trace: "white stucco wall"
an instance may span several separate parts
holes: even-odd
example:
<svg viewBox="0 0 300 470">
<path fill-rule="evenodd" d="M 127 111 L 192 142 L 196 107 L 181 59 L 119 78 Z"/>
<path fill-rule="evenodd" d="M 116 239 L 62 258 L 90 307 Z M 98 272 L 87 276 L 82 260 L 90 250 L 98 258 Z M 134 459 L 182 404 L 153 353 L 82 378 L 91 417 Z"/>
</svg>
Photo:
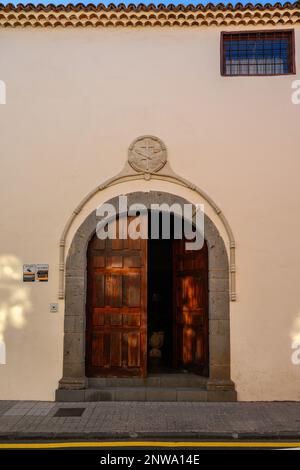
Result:
<svg viewBox="0 0 300 470">
<path fill-rule="evenodd" d="M 202 188 L 221 207 L 231 226 L 237 242 L 237 301 L 231 304 L 231 337 L 232 377 L 236 384 L 239 400 L 300 400 L 300 366 L 292 363 L 292 341 L 300 335 L 300 274 L 299 161 L 300 107 L 291 103 L 292 81 L 300 76 L 300 27 L 295 28 L 298 76 L 225 78 L 220 76 L 219 44 L 221 28 L 100 29 L 1 29 L 0 34 L 0 77 L 7 85 L 7 105 L 0 105 L 1 181 L 0 212 L 1 216 L 0 249 L 0 332 L 6 345 L 6 365 L 0 365 L 0 399 L 31 399 L 52 400 L 62 373 L 63 325 L 63 301 L 59 302 L 59 313 L 49 313 L 49 302 L 58 302 L 58 243 L 64 226 L 73 209 L 89 191 L 121 170 L 126 159 L 128 146 L 138 135 L 151 134 L 161 137 L 168 149 L 168 157 L 174 171 Z M 163 189 L 194 199 L 194 193 L 165 183 L 146 182 L 123 185 L 103 192 L 81 214 L 71 230 L 71 235 L 84 215 L 113 194 L 140 189 Z M 50 263 L 49 283 L 24 284 L 21 277 L 23 263 Z"/>
</svg>

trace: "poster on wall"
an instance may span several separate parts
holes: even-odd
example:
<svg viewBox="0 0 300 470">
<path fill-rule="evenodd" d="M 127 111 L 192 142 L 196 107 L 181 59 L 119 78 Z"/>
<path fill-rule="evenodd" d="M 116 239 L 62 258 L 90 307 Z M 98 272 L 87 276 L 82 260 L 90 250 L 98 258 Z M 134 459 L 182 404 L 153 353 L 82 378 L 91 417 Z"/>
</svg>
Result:
<svg viewBox="0 0 300 470">
<path fill-rule="evenodd" d="M 34 264 L 24 264 L 23 267 L 23 282 L 35 282 L 36 276 L 36 265 Z"/>
<path fill-rule="evenodd" d="M 39 282 L 48 282 L 49 270 L 49 265 L 47 264 L 37 264 L 36 267 L 36 281 Z"/>
<path fill-rule="evenodd" d="M 48 282 L 49 274 L 49 265 L 47 264 L 24 264 L 23 267 L 23 282 Z"/>
</svg>

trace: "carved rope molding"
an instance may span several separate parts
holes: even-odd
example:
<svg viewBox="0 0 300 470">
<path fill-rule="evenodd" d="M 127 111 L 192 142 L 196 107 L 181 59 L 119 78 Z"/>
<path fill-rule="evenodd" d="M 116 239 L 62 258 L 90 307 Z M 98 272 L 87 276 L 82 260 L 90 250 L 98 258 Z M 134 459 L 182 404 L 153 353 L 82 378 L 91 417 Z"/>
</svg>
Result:
<svg viewBox="0 0 300 470">
<path fill-rule="evenodd" d="M 210 197 L 198 187 L 181 177 L 175 174 L 171 175 L 156 174 L 152 172 L 151 179 L 162 180 L 176 184 L 192 190 L 205 200 L 212 208 L 220 220 L 227 234 L 229 243 L 229 268 L 230 290 L 230 301 L 236 301 L 236 273 L 235 254 L 236 246 L 234 236 L 231 228 L 225 216 L 220 209 Z M 136 180 L 140 180 L 145 178 L 145 174 L 141 173 L 133 175 L 127 175 L 122 173 L 108 180 L 93 190 L 84 198 L 73 212 L 66 224 L 60 240 L 59 265 L 59 299 L 64 299 L 65 275 L 65 251 L 66 239 L 71 226 L 76 217 L 82 210 L 89 200 L 95 196 L 99 192 L 107 188 L 118 184 L 124 182 Z"/>
<path fill-rule="evenodd" d="M 177 26 L 181 27 L 198 26 L 234 26 L 293 25 L 300 24 L 300 2 L 269 5 L 255 4 L 250 3 L 244 6 L 240 3 L 234 6 L 230 4 L 220 4 L 214 5 L 210 3 L 206 6 L 200 5 L 156 5 L 131 4 L 127 6 L 123 4 L 116 5 L 112 4 L 106 6 L 102 4 L 96 5 L 71 4 L 65 5 L 46 5 L 20 4 L 16 5 L 10 4 L 6 5 L 0 4 L 0 27 L 53 27 L 148 27 Z"/>
</svg>

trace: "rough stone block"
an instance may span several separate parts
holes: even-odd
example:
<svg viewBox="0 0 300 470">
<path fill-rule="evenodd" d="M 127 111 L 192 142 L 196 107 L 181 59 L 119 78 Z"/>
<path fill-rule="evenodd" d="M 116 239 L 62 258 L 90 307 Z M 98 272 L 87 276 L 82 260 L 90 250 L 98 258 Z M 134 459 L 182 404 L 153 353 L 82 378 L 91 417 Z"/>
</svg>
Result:
<svg viewBox="0 0 300 470">
<path fill-rule="evenodd" d="M 177 401 L 177 394 L 176 389 L 165 389 L 161 388 L 157 388 L 147 389 L 146 394 L 146 401 L 153 402 L 172 402 Z"/>
<path fill-rule="evenodd" d="M 210 355 L 210 364 L 224 365 L 230 363 L 230 341 L 228 335 L 210 335 L 209 339 Z"/>
<path fill-rule="evenodd" d="M 212 292 L 214 293 L 210 293 L 209 310 L 209 314 L 211 319 L 220 319 L 229 320 L 229 292 Z"/>
<path fill-rule="evenodd" d="M 115 399 L 115 391 L 113 390 L 104 390 L 90 389 L 86 389 L 84 394 L 84 398 L 86 402 L 105 401 L 114 401 Z"/>
<path fill-rule="evenodd" d="M 212 335 L 228 335 L 230 326 L 229 324 L 229 320 L 219 319 L 210 319 L 209 324 L 209 334 Z"/>
<path fill-rule="evenodd" d="M 209 272 L 209 278 L 210 280 L 215 279 L 229 279 L 229 271 L 226 269 L 210 269 Z"/>
<path fill-rule="evenodd" d="M 217 278 L 213 277 L 212 279 L 210 276 L 209 281 L 209 288 L 210 292 L 224 292 L 228 293 L 229 291 L 229 279 L 227 278 Z"/>
<path fill-rule="evenodd" d="M 211 390 L 209 391 L 208 392 L 208 402 L 233 402 L 237 401 L 237 394 L 235 390 Z"/>
<path fill-rule="evenodd" d="M 84 390 L 73 390 L 57 389 L 56 392 L 56 401 L 61 402 L 80 402 L 84 401 Z"/>
<path fill-rule="evenodd" d="M 127 388 L 121 389 L 121 388 L 115 390 L 115 401 L 145 401 L 146 395 L 145 389 L 137 389 L 139 388 L 133 389 Z"/>
<path fill-rule="evenodd" d="M 84 359 L 85 338 L 83 333 L 74 332 L 72 333 L 65 333 L 64 340 L 64 360 L 67 362 L 81 363 Z"/>
<path fill-rule="evenodd" d="M 177 392 L 177 401 L 184 402 L 206 402 L 207 400 L 207 392 L 206 390 L 188 389 L 181 389 L 183 390 L 178 389 Z"/>
<path fill-rule="evenodd" d="M 81 378 L 85 376 L 85 362 L 76 362 L 76 363 L 65 361 L 64 364 L 63 371 L 64 377 L 69 377 L 73 380 L 77 378 Z"/>
<path fill-rule="evenodd" d="M 212 364 L 210 367 L 210 379 L 216 379 L 225 380 L 230 379 L 230 369 L 229 365 L 220 365 Z"/>
<path fill-rule="evenodd" d="M 85 319 L 78 315 L 71 315 L 65 317 L 64 328 L 65 333 L 84 333 L 85 331 Z"/>
</svg>

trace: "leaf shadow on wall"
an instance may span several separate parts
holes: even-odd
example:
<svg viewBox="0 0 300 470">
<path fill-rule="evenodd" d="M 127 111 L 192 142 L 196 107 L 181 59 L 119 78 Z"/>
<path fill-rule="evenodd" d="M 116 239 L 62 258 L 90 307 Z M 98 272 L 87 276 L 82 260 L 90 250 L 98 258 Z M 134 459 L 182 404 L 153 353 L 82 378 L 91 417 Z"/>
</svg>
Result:
<svg viewBox="0 0 300 470">
<path fill-rule="evenodd" d="M 8 328 L 23 329 L 26 324 L 26 315 L 31 307 L 31 302 L 29 298 L 28 288 L 22 285 L 22 263 L 16 256 L 9 254 L 0 256 L 0 365 L 6 364 L 7 356 L 6 352 L 5 333 Z"/>
<path fill-rule="evenodd" d="M 298 365 L 300 368 L 300 311 L 299 313 L 295 320 L 294 321 L 290 336 L 291 340 L 291 350 L 292 348 L 291 360 L 293 365 Z"/>
</svg>

